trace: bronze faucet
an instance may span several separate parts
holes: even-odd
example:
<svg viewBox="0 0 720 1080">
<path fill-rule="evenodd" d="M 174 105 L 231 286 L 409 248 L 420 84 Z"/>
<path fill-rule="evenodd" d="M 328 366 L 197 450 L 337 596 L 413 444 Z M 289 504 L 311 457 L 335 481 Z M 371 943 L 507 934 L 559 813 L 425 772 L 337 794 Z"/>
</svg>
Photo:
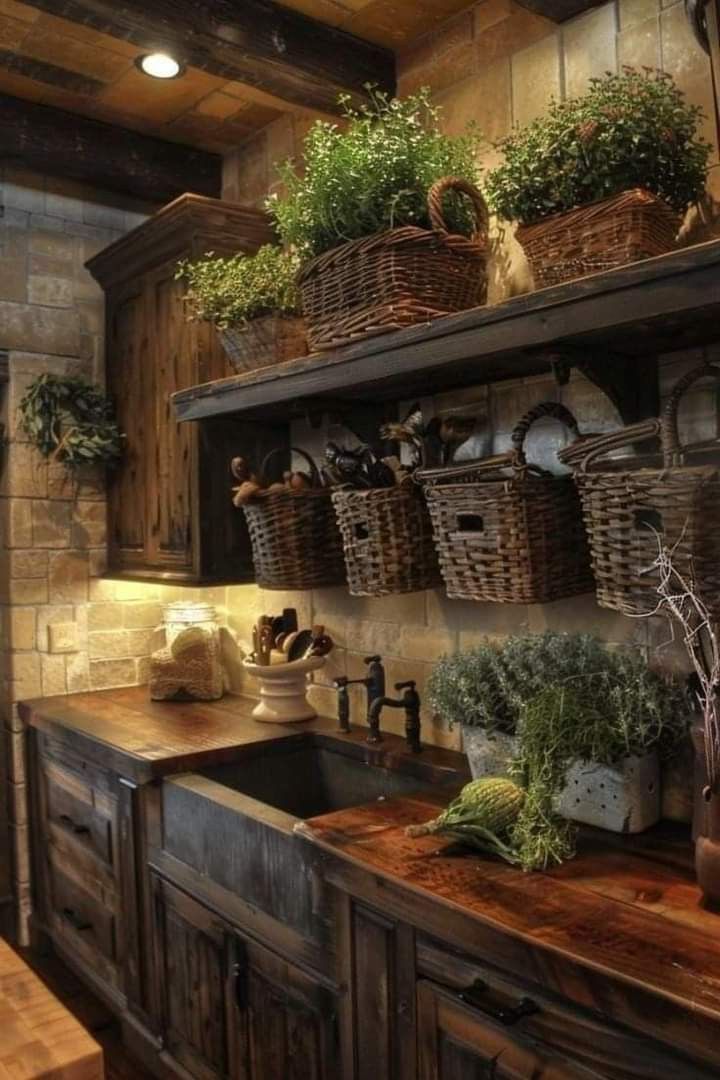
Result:
<svg viewBox="0 0 720 1080">
<path fill-rule="evenodd" d="M 381 741 L 380 730 L 380 717 L 383 707 L 400 708 L 405 708 L 405 727 L 407 744 L 412 753 L 420 753 L 422 749 L 420 738 L 420 697 L 416 689 L 416 684 L 414 680 L 395 683 L 395 691 L 404 691 L 402 698 L 395 699 L 384 696 L 376 698 L 371 704 L 368 715 L 368 721 L 370 729 L 367 741 L 373 744 Z"/>
<path fill-rule="evenodd" d="M 358 684 L 365 686 L 367 695 L 367 719 L 369 724 L 371 707 L 376 700 L 384 696 L 385 692 L 385 675 L 381 656 L 377 655 L 365 657 L 364 661 L 368 668 L 368 673 L 366 677 L 358 679 L 350 679 L 345 676 L 339 676 L 333 681 L 338 693 L 338 730 L 345 733 L 350 732 L 350 706 L 347 686 Z M 376 738 L 368 741 L 380 742 L 379 730 Z"/>
</svg>

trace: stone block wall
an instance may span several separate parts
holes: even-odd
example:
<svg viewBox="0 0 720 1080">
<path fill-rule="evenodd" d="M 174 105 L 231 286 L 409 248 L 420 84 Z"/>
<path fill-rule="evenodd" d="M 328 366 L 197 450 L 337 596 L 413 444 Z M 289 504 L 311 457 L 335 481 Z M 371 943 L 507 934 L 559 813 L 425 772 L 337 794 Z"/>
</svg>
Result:
<svg viewBox="0 0 720 1080">
<path fill-rule="evenodd" d="M 143 220 L 153 208 L 75 184 L 31 174 L 7 164 L 0 168 L 0 347 L 10 378 L 4 389 L 1 420 L 7 441 L 0 451 L 0 627 L 3 661 L 0 684 L 3 741 L 0 756 L 0 830 L 4 839 L 6 808 L 10 823 L 10 860 L 6 843 L 0 844 L 0 903 L 8 895 L 12 881 L 22 907 L 28 903 L 27 831 L 22 740 L 14 704 L 21 699 L 138 681 L 140 660 L 149 653 L 151 628 L 147 607 L 129 592 L 127 613 L 110 626 L 99 577 L 105 568 L 106 538 L 104 483 L 101 474 L 88 471 L 71 478 L 61 464 L 46 461 L 30 446 L 18 424 L 17 406 L 29 384 L 41 373 L 77 374 L 99 383 L 104 379 L 104 304 L 102 292 L 83 265 L 88 258 Z"/>
</svg>

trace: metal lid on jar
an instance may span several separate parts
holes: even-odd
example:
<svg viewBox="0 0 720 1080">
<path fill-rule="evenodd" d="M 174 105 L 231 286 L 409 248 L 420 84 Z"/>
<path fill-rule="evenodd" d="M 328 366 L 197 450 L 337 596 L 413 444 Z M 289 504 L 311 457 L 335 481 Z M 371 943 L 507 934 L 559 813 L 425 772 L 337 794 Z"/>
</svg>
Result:
<svg viewBox="0 0 720 1080">
<path fill-rule="evenodd" d="M 214 605 L 200 601 L 180 601 L 169 602 L 164 608 L 164 622 L 169 623 L 182 623 L 193 624 L 216 621 L 216 609 Z"/>
</svg>

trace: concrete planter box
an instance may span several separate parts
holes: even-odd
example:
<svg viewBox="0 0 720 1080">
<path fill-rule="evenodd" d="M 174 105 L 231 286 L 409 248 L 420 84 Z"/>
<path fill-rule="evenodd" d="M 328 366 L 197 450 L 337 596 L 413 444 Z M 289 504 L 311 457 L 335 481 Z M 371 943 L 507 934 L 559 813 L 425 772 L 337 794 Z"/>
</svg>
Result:
<svg viewBox="0 0 720 1080">
<path fill-rule="evenodd" d="M 567 818 L 618 833 L 639 833 L 655 824 L 661 817 L 661 791 L 659 758 L 655 751 L 641 757 L 628 757 L 612 766 L 584 762 L 573 765 L 568 772 L 567 783 L 558 803 L 558 812 Z"/>
<path fill-rule="evenodd" d="M 641 757 L 629 757 L 611 767 L 597 763 L 579 762 L 569 768 L 566 785 L 558 800 L 557 810 L 562 816 L 581 823 L 620 833 L 635 833 L 643 831 L 657 822 L 661 815 L 661 790 L 659 758 L 655 751 Z M 463 743 L 473 778 L 508 775 L 508 767 L 517 747 L 517 737 L 498 731 L 490 733 L 482 727 L 462 725 Z"/>
<path fill-rule="evenodd" d="M 509 763 L 517 748 L 517 737 L 500 731 L 489 732 L 483 727 L 462 724 L 463 744 L 473 779 L 491 776 L 507 776 Z"/>
</svg>

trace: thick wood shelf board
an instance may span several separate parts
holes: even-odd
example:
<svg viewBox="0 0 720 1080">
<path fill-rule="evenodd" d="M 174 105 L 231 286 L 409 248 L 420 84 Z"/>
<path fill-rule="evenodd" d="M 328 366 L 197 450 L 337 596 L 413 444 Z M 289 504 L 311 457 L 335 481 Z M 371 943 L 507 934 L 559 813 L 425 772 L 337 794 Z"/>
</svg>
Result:
<svg viewBox="0 0 720 1080">
<path fill-rule="evenodd" d="M 310 401 L 372 401 L 430 394 L 452 388 L 538 374 L 551 369 L 553 347 L 576 350 L 578 363 L 597 357 L 598 347 L 630 360 L 720 339 L 720 241 L 714 241 L 565 284 L 519 296 L 496 305 L 476 308 L 404 330 L 361 341 L 336 352 L 317 354 L 265 369 L 185 389 L 171 396 L 178 420 L 199 420 L 232 413 L 271 417 L 301 409 Z"/>
</svg>

